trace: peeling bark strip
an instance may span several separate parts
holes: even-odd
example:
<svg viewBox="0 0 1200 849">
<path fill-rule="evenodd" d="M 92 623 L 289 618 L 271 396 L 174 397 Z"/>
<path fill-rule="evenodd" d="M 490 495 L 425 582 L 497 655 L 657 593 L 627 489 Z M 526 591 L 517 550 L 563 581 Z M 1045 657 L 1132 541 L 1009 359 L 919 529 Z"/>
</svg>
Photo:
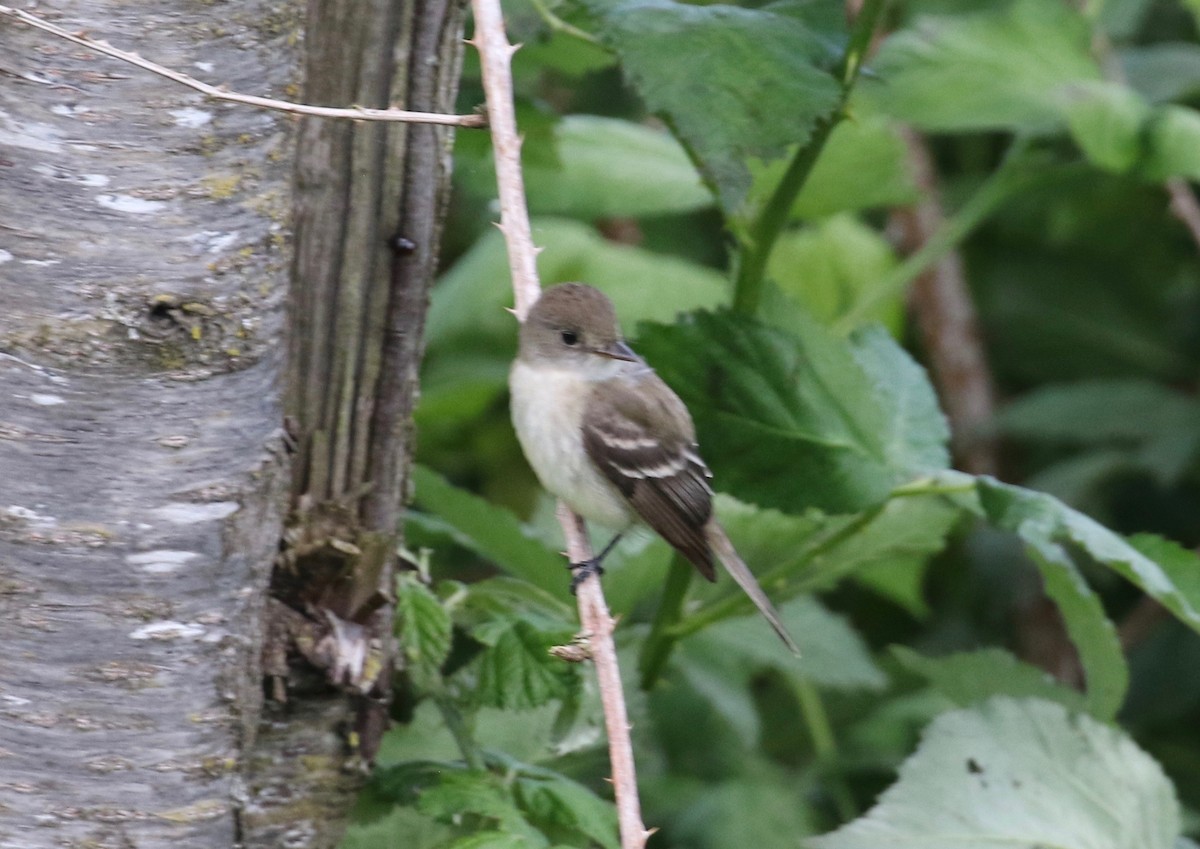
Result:
<svg viewBox="0 0 1200 849">
<path fill-rule="evenodd" d="M 291 205 L 291 118 L 208 102 L 171 84 L 7 21 L 0 30 L 0 416 L 0 765 L 0 847 L 231 847 L 238 838 L 245 791 L 240 772 L 259 720 L 262 613 L 288 485 L 278 437 L 280 305 L 288 267 L 286 228 Z M 164 0 L 49 0 L 38 11 L 65 28 L 152 53 L 174 67 L 206 69 L 232 86 L 283 93 L 297 70 L 291 45 L 298 21 L 294 6 L 256 0 L 203 4 Z"/>
<path fill-rule="evenodd" d="M 304 121 L 296 163 L 296 256 L 289 310 L 289 358 L 286 410 L 297 450 L 286 548 L 273 582 L 276 633 L 293 639 L 286 664 L 272 663 L 272 672 L 287 680 L 287 707 L 277 707 L 260 735 L 249 783 L 257 805 L 245 816 L 246 846 L 328 846 L 340 831 L 358 774 L 348 769 L 371 759 L 387 721 L 392 651 L 392 575 L 413 444 L 412 412 L 416 402 L 425 317 L 449 188 L 452 134 L 446 127 Z M 410 111 L 452 111 L 458 84 L 462 47 L 462 6 L 452 0 L 311 0 L 308 10 L 306 103 L 397 104 Z"/>
</svg>

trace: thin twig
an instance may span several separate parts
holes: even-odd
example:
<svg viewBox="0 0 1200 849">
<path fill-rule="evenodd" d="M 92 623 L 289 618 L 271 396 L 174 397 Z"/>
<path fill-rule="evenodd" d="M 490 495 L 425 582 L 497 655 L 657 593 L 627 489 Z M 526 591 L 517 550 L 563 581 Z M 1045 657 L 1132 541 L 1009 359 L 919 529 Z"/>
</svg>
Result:
<svg viewBox="0 0 1200 849">
<path fill-rule="evenodd" d="M 499 0 L 472 0 L 476 29 L 471 42 L 479 52 L 493 145 L 501 212 L 500 228 L 507 244 L 517 319 L 522 320 L 541 293 L 536 264 L 538 249 L 534 246 L 525 198 L 520 159 L 521 141 L 516 128 L 510 61 L 515 48 L 507 42 Z M 622 849 L 643 849 L 650 834 L 642 821 L 630 731 L 613 638 L 614 622 L 608 611 L 598 575 L 591 575 L 576 588 L 580 620 L 596 670 L 610 748 L 610 756 Z M 560 503 L 558 514 L 565 535 L 570 562 L 584 562 L 592 556 L 582 519 Z"/>
<path fill-rule="evenodd" d="M 567 34 L 591 44 L 600 45 L 600 40 L 595 36 L 565 21 L 553 12 L 543 0 L 531 0 L 532 4 L 547 25 L 554 31 L 561 32 Z"/>
<path fill-rule="evenodd" d="M 41 18 L 24 11 L 0 5 L 0 14 L 15 18 L 36 28 L 86 48 L 125 62 L 193 89 L 213 99 L 291 113 L 319 117 L 350 120 L 439 124 L 471 128 L 485 127 L 488 121 L 484 115 L 460 115 L 418 112 L 395 109 L 378 109 L 362 107 L 339 108 L 307 105 L 233 92 L 205 83 L 185 74 L 159 65 L 136 54 L 115 48 L 106 42 L 69 32 Z"/>
<path fill-rule="evenodd" d="M 541 293 L 535 258 L 539 250 L 534 244 L 528 215 L 520 157 L 522 141 L 517 132 L 510 61 L 518 47 L 509 44 L 505 32 L 502 11 L 498 0 L 473 0 L 476 29 L 471 42 L 480 54 L 482 78 L 491 130 L 501 214 L 500 228 L 506 241 L 514 294 L 514 311 L 521 322 Z"/>
</svg>

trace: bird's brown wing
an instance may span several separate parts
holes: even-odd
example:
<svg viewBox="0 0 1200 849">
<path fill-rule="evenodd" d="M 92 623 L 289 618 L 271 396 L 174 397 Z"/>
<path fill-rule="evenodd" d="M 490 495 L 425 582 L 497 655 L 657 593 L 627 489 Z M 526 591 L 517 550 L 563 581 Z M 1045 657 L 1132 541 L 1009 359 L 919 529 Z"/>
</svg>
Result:
<svg viewBox="0 0 1200 849">
<path fill-rule="evenodd" d="M 713 555 L 704 530 L 712 512 L 711 474 L 698 453 L 691 418 L 682 402 L 653 372 L 647 372 L 641 376 L 604 381 L 595 387 L 584 415 L 583 444 L 592 463 L 624 495 L 642 521 L 688 558 L 709 581 L 715 580 Z M 656 382 L 655 391 L 647 393 L 647 381 Z"/>
</svg>

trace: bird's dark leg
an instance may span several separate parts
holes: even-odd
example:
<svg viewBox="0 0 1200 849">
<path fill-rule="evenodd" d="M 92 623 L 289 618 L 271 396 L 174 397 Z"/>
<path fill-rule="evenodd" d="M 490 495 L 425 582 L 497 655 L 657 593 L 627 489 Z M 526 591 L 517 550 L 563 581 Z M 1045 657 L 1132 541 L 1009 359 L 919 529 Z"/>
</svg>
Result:
<svg viewBox="0 0 1200 849">
<path fill-rule="evenodd" d="M 612 550 L 621 538 L 624 532 L 617 532 L 598 555 L 586 561 L 567 564 L 572 573 L 570 589 L 573 596 L 581 583 L 593 574 L 599 576 L 603 574 L 602 561 Z"/>
</svg>

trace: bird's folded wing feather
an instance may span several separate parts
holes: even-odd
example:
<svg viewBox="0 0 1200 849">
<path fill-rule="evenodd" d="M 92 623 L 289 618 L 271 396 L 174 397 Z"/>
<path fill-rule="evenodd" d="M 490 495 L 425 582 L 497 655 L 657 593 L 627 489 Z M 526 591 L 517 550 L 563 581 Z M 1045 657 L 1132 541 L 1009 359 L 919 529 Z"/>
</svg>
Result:
<svg viewBox="0 0 1200 849">
<path fill-rule="evenodd" d="M 657 376 L 648 371 L 637 377 L 612 379 L 596 385 L 583 418 L 583 444 L 592 463 L 626 497 L 640 518 L 695 565 L 708 580 L 715 580 L 713 555 L 704 529 L 712 513 L 711 474 L 698 453 L 691 417 L 682 402 Z M 646 381 L 658 382 L 657 391 L 647 392 Z"/>
</svg>

